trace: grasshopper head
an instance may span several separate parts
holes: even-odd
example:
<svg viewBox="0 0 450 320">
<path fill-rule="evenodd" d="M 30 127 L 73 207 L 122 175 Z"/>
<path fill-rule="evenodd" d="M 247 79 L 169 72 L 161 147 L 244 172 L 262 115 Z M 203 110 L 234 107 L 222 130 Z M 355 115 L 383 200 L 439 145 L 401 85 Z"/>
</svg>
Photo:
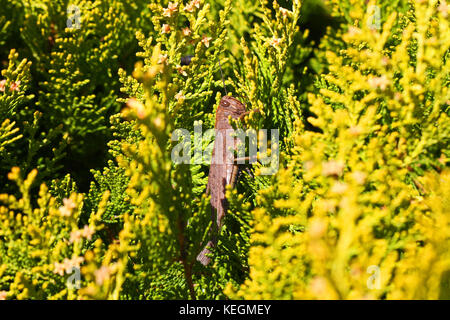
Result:
<svg viewBox="0 0 450 320">
<path fill-rule="evenodd" d="M 223 97 L 222 98 L 219 105 L 218 113 L 225 116 L 226 117 L 230 116 L 234 119 L 239 118 L 242 114 L 246 112 L 245 107 L 240 101 L 233 97 L 227 95 Z"/>
</svg>

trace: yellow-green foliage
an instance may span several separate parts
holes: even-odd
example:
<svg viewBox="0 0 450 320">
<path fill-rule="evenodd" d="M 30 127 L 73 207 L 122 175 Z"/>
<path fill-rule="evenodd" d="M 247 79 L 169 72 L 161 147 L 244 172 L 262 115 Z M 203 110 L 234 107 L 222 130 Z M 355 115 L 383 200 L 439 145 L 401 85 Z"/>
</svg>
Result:
<svg viewBox="0 0 450 320">
<path fill-rule="evenodd" d="M 42 5 L 31 6 L 27 1 L 0 2 L 21 21 L 26 49 L 10 52 L 0 83 L 0 172 L 9 172 L 0 188 L 0 299 L 446 299 L 450 298 L 450 190 L 449 45 L 449 6 L 444 0 L 421 0 L 382 2 L 380 30 L 366 23 L 372 15 L 367 8 L 378 3 L 364 0 L 325 1 L 340 28 L 329 28 L 314 50 L 307 30 L 302 29 L 302 5 L 300 1 L 162 1 L 111 1 L 74 1 L 84 11 L 82 29 L 66 29 L 64 12 L 68 1 L 37 1 Z M 227 189 L 229 208 L 210 266 L 204 266 L 195 261 L 211 227 L 209 196 L 205 196 L 208 168 L 205 164 L 176 165 L 171 158 L 173 130 L 184 127 L 194 136 L 194 124 L 202 123 L 204 130 L 214 128 L 215 112 L 225 89 L 245 103 L 248 110 L 259 108 L 243 122 L 249 129 L 280 129 L 280 170 L 273 176 L 261 176 L 258 163 L 242 174 L 234 190 Z M 76 182 L 80 175 L 72 176 L 70 152 L 88 157 L 91 136 L 106 129 L 105 116 L 110 114 L 109 158 L 102 158 L 103 170 L 88 162 L 90 188 L 79 190 Z M 0 16 L 0 33 L 12 38 L 10 22 Z M 193 55 L 190 65 L 180 65 L 184 56 Z M 306 66 L 314 65 L 324 73 L 317 75 Z M 69 156 L 64 153 L 65 143 L 77 145 L 68 148 Z M 37 21 L 40 28 L 35 30 L 28 21 Z M 225 88 L 222 83 L 219 60 L 223 69 Z M 203 152 L 210 141 L 202 141 Z M 39 93 L 36 101 L 30 93 Z"/>
<path fill-rule="evenodd" d="M 309 94 L 311 109 L 316 116 L 308 119 L 320 132 L 305 131 L 301 122 L 297 121 L 292 148 L 286 152 L 286 167 L 280 171 L 269 188 L 260 191 L 258 197 L 259 207 L 254 210 L 254 231 L 250 253 L 250 277 L 239 289 L 228 287 L 228 293 L 235 298 L 258 299 L 379 299 L 434 299 L 448 297 L 449 293 L 450 247 L 449 202 L 447 196 L 450 186 L 448 169 L 438 173 L 427 172 L 423 178 L 417 178 L 414 167 L 435 165 L 439 172 L 447 162 L 450 121 L 448 114 L 449 96 L 448 86 L 449 70 L 448 53 L 449 21 L 437 8 L 436 1 L 416 1 L 410 14 L 416 18 L 408 22 L 395 45 L 387 45 L 398 18 L 395 13 L 391 14 L 380 31 L 372 31 L 363 23 L 350 27 L 343 38 L 346 49 L 336 52 L 326 51 L 330 72 L 322 77 L 329 89 L 322 88 L 319 94 Z M 363 10 L 354 10 L 361 20 L 367 19 Z"/>
<path fill-rule="evenodd" d="M 1 285 L 9 284 L 9 291 L 7 290 L 6 297 L 21 299 L 43 299 L 74 298 L 77 294 L 66 286 L 67 274 L 74 273 L 72 268 L 79 267 L 84 260 L 83 242 L 91 239 L 96 230 L 95 221 L 99 215 L 93 215 L 89 224 L 79 230 L 78 224 L 82 203 L 82 195 L 74 193 L 68 198 L 63 199 L 63 203 L 59 203 L 49 192 L 45 184 L 41 185 L 36 207 L 31 199 L 30 190 L 38 171 L 34 170 L 23 180 L 19 168 L 14 167 L 7 178 L 16 182 L 22 196 L 19 200 L 12 195 L 0 194 L 0 241 L 1 264 L 0 271 Z"/>
<path fill-rule="evenodd" d="M 24 59 L 19 62 L 18 60 L 19 54 L 12 49 L 8 56 L 9 60 L 8 68 L 2 71 L 0 81 L 0 92 L 2 92 L 0 98 L 0 156 L 7 158 L 7 151 L 6 147 L 22 137 L 22 135 L 17 133 L 21 130 L 16 127 L 16 122 L 11 120 L 11 116 L 21 104 L 33 97 L 24 95 L 29 85 L 29 71 L 31 63 Z"/>
</svg>

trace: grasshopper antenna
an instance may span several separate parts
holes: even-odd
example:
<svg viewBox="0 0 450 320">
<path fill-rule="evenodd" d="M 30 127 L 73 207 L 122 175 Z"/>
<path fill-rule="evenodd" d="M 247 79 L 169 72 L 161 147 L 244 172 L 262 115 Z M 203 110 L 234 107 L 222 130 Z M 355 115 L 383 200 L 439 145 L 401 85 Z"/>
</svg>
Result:
<svg viewBox="0 0 450 320">
<path fill-rule="evenodd" d="M 191 63 L 191 59 L 195 56 L 191 55 L 186 55 L 188 56 L 183 56 L 181 59 L 181 65 L 188 65 Z M 218 57 L 219 66 L 222 80 L 225 93 L 227 96 L 227 89 L 226 89 L 224 77 L 223 72 L 221 65 L 220 58 Z"/>
<path fill-rule="evenodd" d="M 222 69 L 221 65 L 220 58 L 218 58 L 220 71 L 222 80 L 225 93 L 226 96 L 227 94 L 227 88 L 226 90 L 225 82 Z"/>
</svg>

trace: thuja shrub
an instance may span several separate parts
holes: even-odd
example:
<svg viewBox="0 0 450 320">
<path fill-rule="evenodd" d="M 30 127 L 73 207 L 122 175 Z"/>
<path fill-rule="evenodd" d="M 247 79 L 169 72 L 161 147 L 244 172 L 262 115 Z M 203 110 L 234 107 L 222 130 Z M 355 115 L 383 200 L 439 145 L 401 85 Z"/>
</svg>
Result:
<svg viewBox="0 0 450 320">
<path fill-rule="evenodd" d="M 19 168 L 15 166 L 8 175 L 9 179 L 15 182 L 20 190 L 21 198 L 4 194 L 0 196 L 1 205 L 0 210 L 0 251 L 1 255 L 0 284 L 2 298 L 29 299 L 72 299 L 77 297 L 76 291 L 80 285 L 80 278 L 76 279 L 76 274 L 80 272 L 80 266 L 85 260 L 84 255 L 87 244 L 95 239 L 96 223 L 104 206 L 100 203 L 100 212 L 91 216 L 89 223 L 80 228 L 78 223 L 82 205 L 83 195 L 74 193 L 60 201 L 52 196 L 45 184 L 41 185 L 35 205 L 29 192 L 37 174 L 37 170 L 31 171 L 24 179 Z"/>
<path fill-rule="evenodd" d="M 324 1 L 334 22 L 317 44 L 311 40 L 309 30 L 300 28 L 305 12 L 300 1 L 127 1 L 1 1 L 0 42 L 2 65 L 0 89 L 0 299 L 447 299 L 450 295 L 450 229 L 449 112 L 449 7 L 446 1 Z M 242 101 L 248 110 L 259 109 L 235 125 L 251 129 L 280 129 L 280 169 L 272 176 L 261 175 L 261 163 L 255 163 L 242 172 L 234 189 L 227 188 L 228 211 L 209 265 L 203 266 L 195 259 L 209 237 L 212 211 L 205 191 L 208 180 L 208 163 L 196 161 L 191 149 L 189 165 L 172 162 L 173 130 L 183 127 L 195 138 L 194 127 L 201 125 L 204 130 L 213 129 L 219 101 L 226 92 Z M 205 139 L 200 146 L 205 153 L 212 140 Z M 307 0 L 308 8 L 318 1 Z"/>
<path fill-rule="evenodd" d="M 84 191 L 88 188 L 90 176 L 89 169 L 105 166 L 107 151 L 106 142 L 112 137 L 108 120 L 110 116 L 120 111 L 121 106 L 117 99 L 120 95 L 120 83 L 116 73 L 120 67 L 131 69 L 136 61 L 128 58 L 134 56 L 138 46 L 134 35 L 137 30 L 148 33 L 150 24 L 141 22 L 148 13 L 147 2 L 135 1 L 131 4 L 127 1 L 78 1 L 56 0 L 17 1 L 1 0 L 0 27 L 2 31 L 0 43 L 0 60 L 5 63 L 11 60 L 8 54 L 12 48 L 16 51 L 16 60 L 27 59 L 30 76 L 17 87 L 17 91 L 34 96 L 30 103 L 10 111 L 12 120 L 21 117 L 16 122 L 16 127 L 24 127 L 24 139 L 11 148 L 6 159 L 28 172 L 34 168 L 38 169 L 37 181 L 48 180 L 64 177 L 69 171 Z M 2 166 L 1 183 L 8 183 L 6 176 L 9 169 Z M 28 131 L 24 122 L 28 123 Z"/>
<path fill-rule="evenodd" d="M 352 1 L 359 4 L 360 9 L 351 9 L 354 21 L 342 34 L 340 51 L 327 50 L 324 54 L 327 58 L 329 72 L 318 79 L 319 92 L 308 94 L 313 116 L 306 120 L 317 128 L 317 133 L 305 130 L 303 121 L 296 121 L 296 131 L 292 138 L 292 147 L 287 150 L 285 166 L 273 180 L 271 186 L 260 191 L 257 197 L 258 206 L 252 213 L 254 218 L 249 257 L 250 277 L 240 288 L 229 287 L 227 291 L 234 298 L 303 299 L 434 299 L 448 297 L 449 243 L 450 230 L 448 222 L 449 204 L 444 195 L 449 188 L 448 163 L 449 115 L 448 8 L 445 2 L 425 1 L 410 2 L 410 10 L 403 15 L 392 11 L 379 30 L 369 27 L 365 22 L 368 18 L 363 1 Z"/>
</svg>

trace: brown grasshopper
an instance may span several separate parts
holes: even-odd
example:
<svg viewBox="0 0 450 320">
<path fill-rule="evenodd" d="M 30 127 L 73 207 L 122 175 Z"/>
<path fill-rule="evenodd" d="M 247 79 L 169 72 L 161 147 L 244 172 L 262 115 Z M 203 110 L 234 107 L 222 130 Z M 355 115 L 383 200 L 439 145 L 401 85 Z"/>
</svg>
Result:
<svg viewBox="0 0 450 320">
<path fill-rule="evenodd" d="M 228 150 L 225 142 L 227 135 L 233 129 L 229 121 L 229 117 L 242 120 L 246 115 L 250 113 L 245 110 L 245 106 L 238 100 L 230 96 L 226 95 L 220 101 L 216 114 L 215 128 L 216 132 L 216 139 L 213 146 L 212 159 L 209 172 L 206 194 L 210 193 L 211 212 L 213 225 L 213 231 L 211 239 L 197 257 L 197 260 L 205 266 L 209 264 L 211 258 L 206 255 L 210 253 L 210 249 L 216 246 L 218 234 L 223 224 L 223 219 L 226 213 L 228 205 L 225 194 L 227 185 L 234 187 L 236 180 L 239 167 L 234 156 L 234 151 L 242 141 L 233 138 L 233 145 Z"/>
<path fill-rule="evenodd" d="M 214 248 L 217 243 L 217 237 L 223 224 L 223 219 L 226 213 L 228 205 L 225 194 L 227 185 L 235 186 L 236 181 L 239 168 L 237 161 L 234 157 L 234 151 L 239 143 L 243 141 L 233 139 L 233 145 L 231 150 L 227 149 L 226 143 L 224 143 L 227 139 L 226 135 L 233 129 L 229 121 L 229 117 L 241 120 L 251 112 L 246 110 L 244 104 L 235 98 L 225 95 L 220 102 L 216 114 L 215 128 L 216 132 L 216 139 L 213 146 L 212 159 L 209 172 L 206 195 L 211 194 L 210 202 L 211 204 L 211 215 L 213 230 L 211 239 L 197 256 L 197 260 L 204 265 L 208 265 L 211 259 L 207 255 L 211 253 L 209 249 Z M 189 65 L 193 56 L 189 55 L 181 58 L 181 65 Z M 225 92 L 227 94 L 221 66 L 219 59 L 219 65 Z M 260 112 L 256 108 L 255 112 Z"/>
</svg>

